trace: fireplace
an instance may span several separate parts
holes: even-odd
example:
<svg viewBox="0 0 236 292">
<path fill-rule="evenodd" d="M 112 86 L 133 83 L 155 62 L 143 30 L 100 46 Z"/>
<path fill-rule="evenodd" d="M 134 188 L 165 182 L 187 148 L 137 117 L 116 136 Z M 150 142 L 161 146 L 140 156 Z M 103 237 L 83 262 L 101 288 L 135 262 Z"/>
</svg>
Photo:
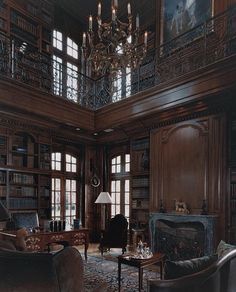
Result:
<svg viewBox="0 0 236 292">
<path fill-rule="evenodd" d="M 217 216 L 211 215 L 187 215 L 183 214 L 161 213 L 151 213 L 149 222 L 152 251 L 165 253 L 169 259 L 173 260 L 188 259 L 202 256 L 212 254 L 214 251 L 215 232 Z"/>
</svg>

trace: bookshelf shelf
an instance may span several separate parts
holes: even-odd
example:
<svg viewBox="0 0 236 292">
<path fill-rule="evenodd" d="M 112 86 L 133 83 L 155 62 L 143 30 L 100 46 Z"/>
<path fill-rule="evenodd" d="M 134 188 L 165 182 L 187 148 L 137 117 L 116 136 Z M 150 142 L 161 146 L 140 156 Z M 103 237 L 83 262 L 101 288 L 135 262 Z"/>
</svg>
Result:
<svg viewBox="0 0 236 292">
<path fill-rule="evenodd" d="M 148 227 L 149 207 L 149 140 L 146 138 L 140 139 L 131 141 L 131 172 L 132 176 L 131 187 L 131 194 L 132 198 L 131 203 L 131 209 L 132 211 L 131 216 L 131 220 L 133 223 L 135 229 L 138 225 L 139 228 L 143 228 L 147 231 Z M 145 232 L 145 236 L 147 237 L 148 232 Z"/>
<path fill-rule="evenodd" d="M 8 136 L 0 135 L 0 153 L 4 158 L 1 159 L 0 176 L 0 201 L 10 210 L 16 211 L 37 210 L 41 217 L 45 219 L 49 219 L 50 213 L 51 175 L 50 167 L 51 149 L 51 144 L 40 144 L 33 135 L 25 132 L 17 132 Z"/>
</svg>

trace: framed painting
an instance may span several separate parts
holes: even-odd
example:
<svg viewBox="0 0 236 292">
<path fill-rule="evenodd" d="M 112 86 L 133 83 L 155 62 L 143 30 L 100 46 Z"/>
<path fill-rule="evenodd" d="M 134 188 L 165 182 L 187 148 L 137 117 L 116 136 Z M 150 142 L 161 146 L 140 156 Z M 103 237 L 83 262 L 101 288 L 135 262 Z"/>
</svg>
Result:
<svg viewBox="0 0 236 292">
<path fill-rule="evenodd" d="M 214 12 L 214 0 L 162 0 L 161 7 L 161 36 L 160 43 L 162 44 L 167 42 L 181 35 L 197 26 L 213 16 Z"/>
</svg>

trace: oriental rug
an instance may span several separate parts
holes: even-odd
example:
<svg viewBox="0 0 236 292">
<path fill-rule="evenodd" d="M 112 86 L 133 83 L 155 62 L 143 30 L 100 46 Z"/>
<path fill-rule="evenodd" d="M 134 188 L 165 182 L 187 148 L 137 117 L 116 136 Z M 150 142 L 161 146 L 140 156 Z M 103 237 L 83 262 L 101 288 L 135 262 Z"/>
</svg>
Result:
<svg viewBox="0 0 236 292">
<path fill-rule="evenodd" d="M 118 292 L 118 266 L 117 261 L 113 256 L 113 260 L 108 260 L 104 258 L 95 256 L 88 256 L 88 261 L 84 263 L 85 292 Z M 132 267 L 122 264 L 121 269 L 121 292 L 133 292 L 138 291 L 138 270 L 136 267 Z M 148 269 L 144 269 L 143 274 L 143 291 L 147 291 L 147 279 L 159 279 L 159 274 L 156 266 L 154 266 Z"/>
</svg>

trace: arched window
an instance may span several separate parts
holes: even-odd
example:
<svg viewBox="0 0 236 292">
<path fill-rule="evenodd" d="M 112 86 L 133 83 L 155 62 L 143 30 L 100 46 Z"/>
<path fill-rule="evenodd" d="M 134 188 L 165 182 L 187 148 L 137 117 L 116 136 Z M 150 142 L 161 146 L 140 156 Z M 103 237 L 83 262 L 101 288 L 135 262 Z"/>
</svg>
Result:
<svg viewBox="0 0 236 292">
<path fill-rule="evenodd" d="M 79 217 L 79 211 L 78 207 L 79 203 L 79 198 L 78 187 L 80 174 L 77 172 L 78 168 L 78 158 L 68 153 L 54 152 L 51 159 L 53 175 L 52 176 L 51 213 L 52 219 L 57 220 L 66 220 L 66 228 L 69 229 L 73 226 L 73 220 Z"/>
<path fill-rule="evenodd" d="M 111 178 L 110 183 L 110 192 L 112 200 L 111 211 L 111 216 L 113 217 L 117 214 L 123 214 L 129 222 L 130 214 L 130 159 L 130 154 L 126 153 L 125 154 L 121 154 L 111 158 L 110 164 L 111 168 L 110 175 Z"/>
</svg>

